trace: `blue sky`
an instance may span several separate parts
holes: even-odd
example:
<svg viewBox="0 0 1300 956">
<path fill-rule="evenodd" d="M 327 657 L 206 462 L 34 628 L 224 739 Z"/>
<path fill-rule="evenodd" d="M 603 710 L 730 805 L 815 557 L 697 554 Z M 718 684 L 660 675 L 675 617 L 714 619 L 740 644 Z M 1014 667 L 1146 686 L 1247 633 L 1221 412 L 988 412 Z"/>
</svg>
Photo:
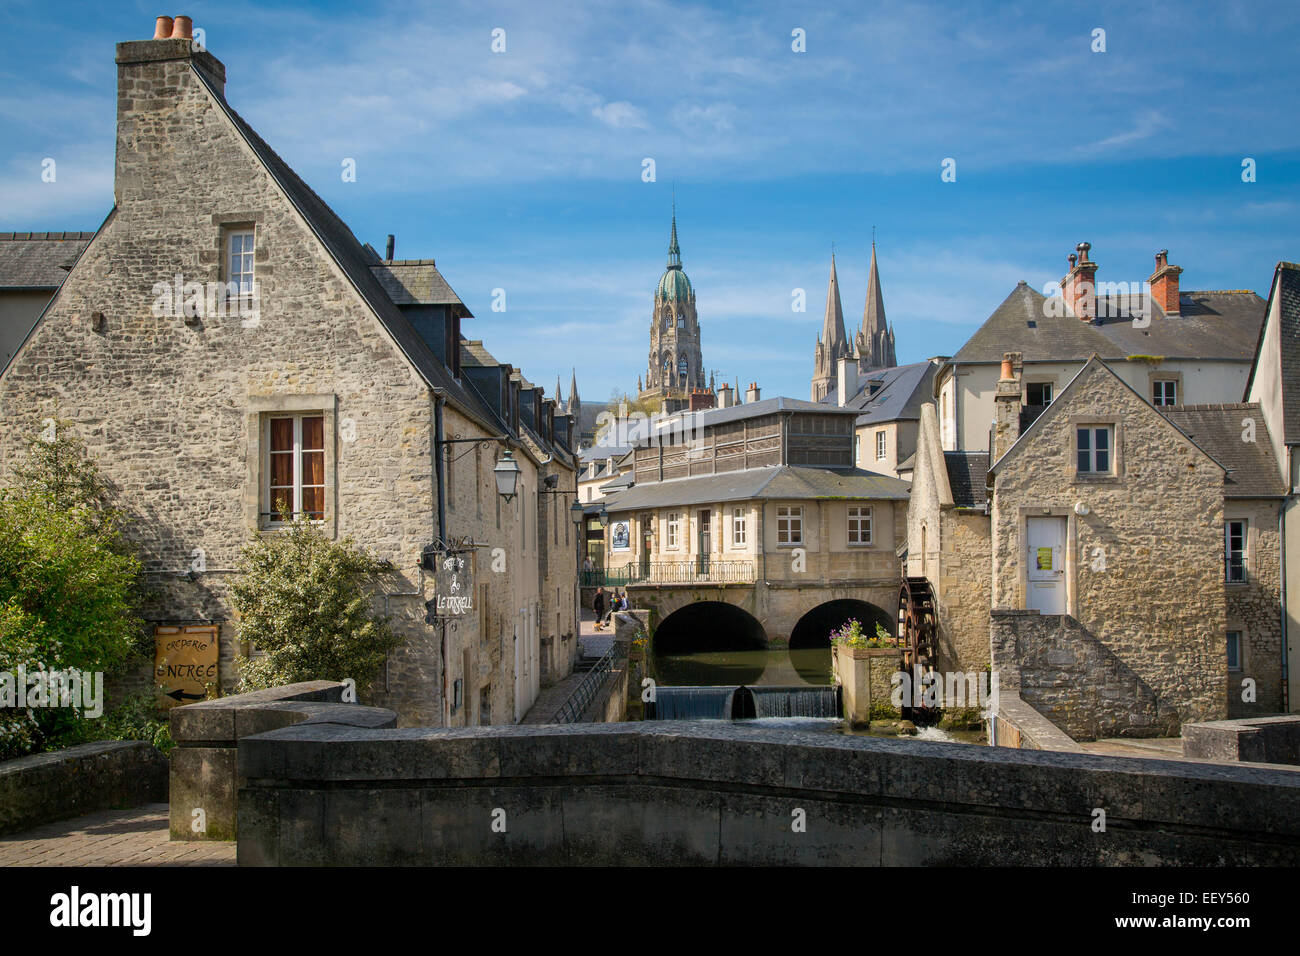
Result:
<svg viewBox="0 0 1300 956">
<path fill-rule="evenodd" d="M 631 390 L 646 366 L 651 299 L 666 256 L 674 181 L 683 261 L 697 292 L 705 367 L 773 393 L 807 397 L 833 241 L 849 334 L 860 323 L 873 225 L 886 305 L 901 363 L 954 352 L 1022 278 L 1039 288 L 1061 277 L 1076 242 L 1090 240 L 1101 280 L 1142 281 L 1162 247 L 1183 270 L 1183 289 L 1267 288 L 1277 259 L 1300 260 L 1299 4 L 1289 3 L 827 3 L 812 4 L 541 3 L 191 3 L 187 10 L 228 70 L 228 99 L 350 225 L 377 248 L 394 232 L 398 257 L 432 257 L 475 316 L 464 329 L 549 390 L 577 364 L 581 395 L 603 402 L 614 388 Z M 114 41 L 149 38 L 158 4 L 4 1 L 0 8 L 0 230 L 95 229 L 112 203 L 115 92 Z M 58 160 L 57 182 L 39 180 L 44 157 Z M 941 182 L 941 161 L 956 159 L 957 182 Z M 807 290 L 807 312 L 790 309 L 795 288 Z M 495 288 L 506 289 L 506 313 L 490 309 Z M 356 160 L 356 182 L 341 181 L 343 159 Z M 1241 181 L 1245 157 L 1256 160 L 1256 182 Z M 493 29 L 505 30 L 505 53 L 491 52 Z M 644 158 L 655 159 L 656 182 L 642 181 Z M 791 50 L 794 29 L 805 31 L 806 53 Z M 1096 28 L 1105 29 L 1105 52 L 1091 51 Z"/>
</svg>

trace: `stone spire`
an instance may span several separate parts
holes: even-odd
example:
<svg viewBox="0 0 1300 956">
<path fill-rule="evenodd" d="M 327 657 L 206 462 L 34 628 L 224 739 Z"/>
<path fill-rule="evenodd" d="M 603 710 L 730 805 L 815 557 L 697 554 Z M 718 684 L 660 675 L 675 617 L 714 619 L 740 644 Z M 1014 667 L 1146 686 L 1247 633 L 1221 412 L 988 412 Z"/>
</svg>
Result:
<svg viewBox="0 0 1300 956">
<path fill-rule="evenodd" d="M 823 327 L 814 350 L 814 370 L 811 393 L 813 401 L 819 401 L 832 390 L 836 379 L 838 362 L 843 357 L 848 357 L 852 352 L 845 330 L 834 253 L 832 257 Z"/>
<path fill-rule="evenodd" d="M 855 351 L 863 370 L 896 366 L 893 331 L 888 327 L 878 273 L 875 243 L 873 239 L 867 292 L 861 327 L 855 342 Z"/>
<path fill-rule="evenodd" d="M 848 352 L 848 342 L 845 330 L 834 254 L 833 252 L 829 280 L 826 307 L 821 338 L 829 354 L 837 358 L 841 352 Z"/>
<path fill-rule="evenodd" d="M 564 407 L 560 385 L 560 378 L 557 373 L 557 380 L 554 399 L 557 409 L 563 409 Z"/>
</svg>

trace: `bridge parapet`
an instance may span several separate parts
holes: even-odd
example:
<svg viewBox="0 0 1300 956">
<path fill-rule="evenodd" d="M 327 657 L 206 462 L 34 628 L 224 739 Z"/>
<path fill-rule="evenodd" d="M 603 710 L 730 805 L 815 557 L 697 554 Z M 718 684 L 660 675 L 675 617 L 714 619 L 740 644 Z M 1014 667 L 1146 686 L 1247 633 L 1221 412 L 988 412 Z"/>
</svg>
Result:
<svg viewBox="0 0 1300 956">
<path fill-rule="evenodd" d="M 728 724 L 676 722 L 390 730 L 303 723 L 239 740 L 239 862 L 252 865 L 839 864 L 859 865 L 1045 864 L 1295 865 L 1300 862 L 1300 774 L 1283 770 L 844 736 Z M 1095 809 L 1106 810 L 1106 832 L 1094 832 Z"/>
</svg>

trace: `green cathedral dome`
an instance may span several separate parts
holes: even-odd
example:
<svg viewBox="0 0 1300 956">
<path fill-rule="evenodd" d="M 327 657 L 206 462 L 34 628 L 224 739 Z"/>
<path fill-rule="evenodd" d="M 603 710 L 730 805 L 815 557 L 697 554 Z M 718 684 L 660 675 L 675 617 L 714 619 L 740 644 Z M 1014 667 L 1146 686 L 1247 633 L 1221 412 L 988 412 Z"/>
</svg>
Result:
<svg viewBox="0 0 1300 956">
<path fill-rule="evenodd" d="M 689 279 L 680 267 L 672 267 L 667 270 L 660 279 L 657 291 L 657 297 L 671 301 L 687 301 L 694 293 Z"/>
</svg>

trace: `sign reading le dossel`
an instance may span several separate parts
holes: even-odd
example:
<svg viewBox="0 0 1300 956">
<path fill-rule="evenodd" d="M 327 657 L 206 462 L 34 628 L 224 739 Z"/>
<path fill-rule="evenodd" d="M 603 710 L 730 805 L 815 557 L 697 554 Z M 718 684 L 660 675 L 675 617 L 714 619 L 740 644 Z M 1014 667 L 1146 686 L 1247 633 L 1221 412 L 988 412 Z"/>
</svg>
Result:
<svg viewBox="0 0 1300 956">
<path fill-rule="evenodd" d="M 216 625 L 161 626 L 155 626 L 155 680 L 159 705 L 167 707 L 206 699 L 208 686 L 218 681 L 218 629 Z"/>
<path fill-rule="evenodd" d="M 433 623 L 439 620 L 458 619 L 475 611 L 474 596 L 473 553 L 469 551 L 439 551 L 428 555 L 433 566 L 434 578 L 433 586 L 434 596 L 426 605 L 426 623 Z"/>
</svg>

